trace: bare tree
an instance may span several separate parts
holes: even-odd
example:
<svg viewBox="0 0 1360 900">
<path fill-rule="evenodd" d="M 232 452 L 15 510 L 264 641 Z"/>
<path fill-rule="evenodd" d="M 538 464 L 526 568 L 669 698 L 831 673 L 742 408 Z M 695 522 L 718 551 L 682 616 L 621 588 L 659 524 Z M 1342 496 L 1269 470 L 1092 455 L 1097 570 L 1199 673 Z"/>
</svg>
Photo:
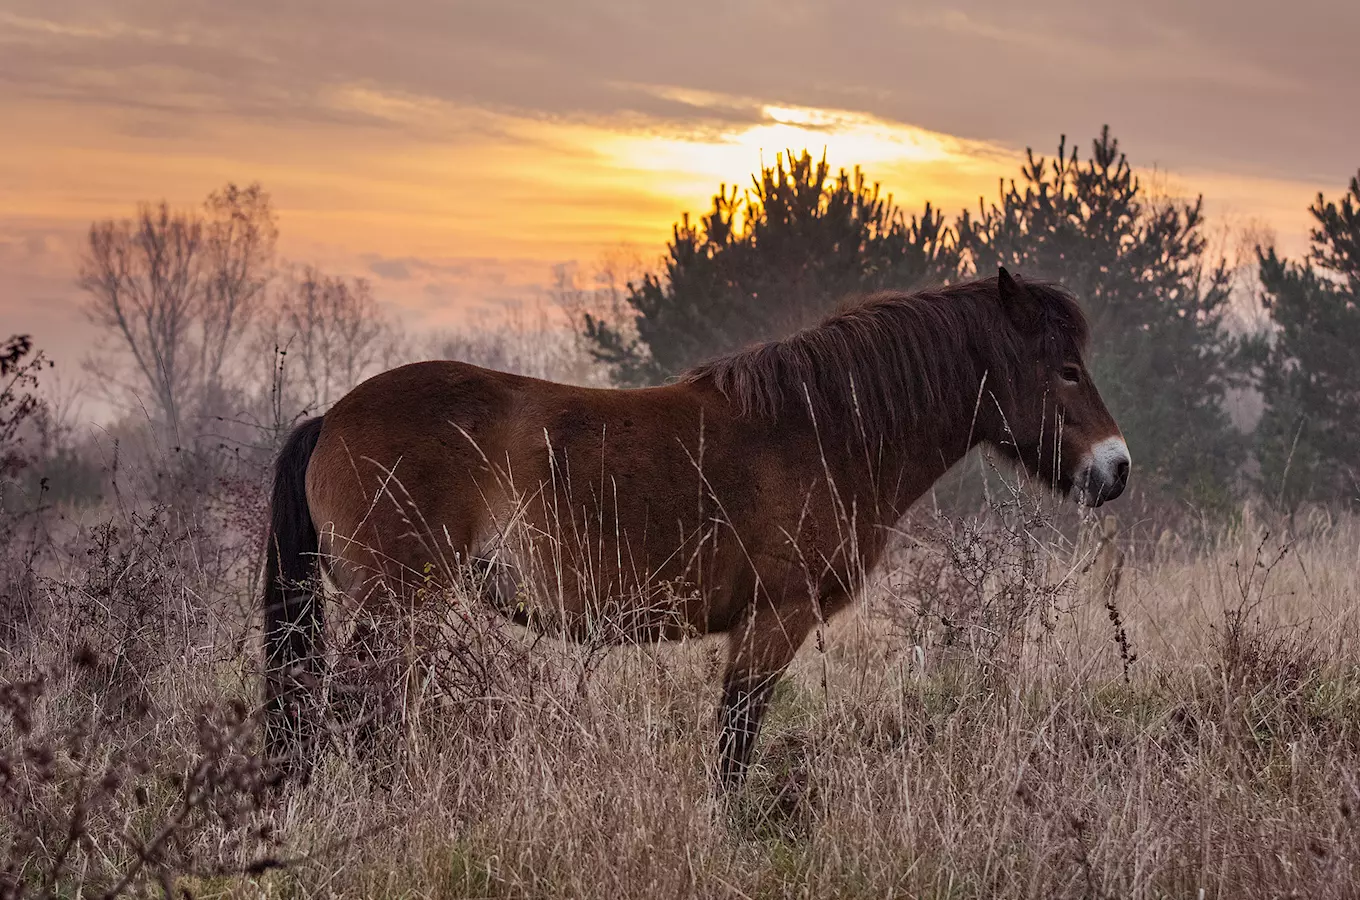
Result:
<svg viewBox="0 0 1360 900">
<path fill-rule="evenodd" d="M 182 440 L 183 420 L 194 402 L 212 401 L 218 395 L 224 366 L 247 329 L 269 277 L 277 232 L 268 197 L 257 184 L 242 190 L 231 184 L 210 196 L 205 206 L 207 218 L 195 212 L 173 212 L 167 203 L 141 205 L 135 218 L 93 223 L 80 269 L 80 285 L 90 296 L 86 311 L 93 322 L 110 330 L 117 347 L 131 359 L 134 389 L 148 389 L 166 434 L 177 444 Z"/>
<path fill-rule="evenodd" d="M 257 182 L 242 190 L 233 183 L 211 194 L 205 203 L 208 220 L 204 234 L 204 253 L 207 270 L 202 305 L 202 362 L 205 385 L 214 392 L 219 389 L 225 362 L 238 345 L 259 308 L 271 276 L 278 231 L 268 196 Z"/>
<path fill-rule="evenodd" d="M 164 201 L 157 206 L 142 205 L 135 220 L 107 221 L 91 225 L 87 254 L 81 263 L 80 286 L 92 296 L 87 310 L 93 322 L 111 330 L 131 356 L 145 386 L 150 389 L 169 435 L 179 441 L 182 407 L 191 388 L 189 344 L 196 314 L 201 307 L 202 283 L 200 254 L 203 240 L 202 222 L 194 215 L 172 212 Z"/>
<path fill-rule="evenodd" d="M 314 410 L 324 409 L 378 367 L 391 364 L 395 349 L 397 329 L 375 300 L 366 279 L 327 275 L 312 265 L 294 269 L 278 299 L 269 336 L 275 345 L 286 350 L 289 360 L 300 365 L 301 373 L 292 390 L 304 407 Z"/>
</svg>

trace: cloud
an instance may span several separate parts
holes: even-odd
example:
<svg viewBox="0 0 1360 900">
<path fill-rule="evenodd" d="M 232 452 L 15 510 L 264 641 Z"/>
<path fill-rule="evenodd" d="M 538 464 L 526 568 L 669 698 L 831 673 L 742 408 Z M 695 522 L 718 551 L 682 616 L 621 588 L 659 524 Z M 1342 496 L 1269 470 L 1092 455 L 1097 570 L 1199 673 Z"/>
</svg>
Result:
<svg viewBox="0 0 1360 900">
<path fill-rule="evenodd" d="M 379 260 L 369 263 L 369 270 L 383 279 L 398 281 L 411 280 L 411 273 L 407 260 L 393 259 L 391 260 Z"/>
<path fill-rule="evenodd" d="M 622 0 L 408 2 L 396 7 L 355 2 L 268 3 L 122 2 L 20 0 L 0 20 L 0 82 L 11 96 L 41 97 L 190 115 L 236 115 L 274 120 L 341 121 L 422 132 L 418 119 L 335 103 L 346 89 L 531 117 L 695 129 L 752 119 L 764 103 L 847 109 L 948 134 L 1018 146 L 1049 143 L 1059 132 L 1091 132 L 1107 121 L 1136 138 L 1142 154 L 1176 166 L 1230 166 L 1260 174 L 1336 178 L 1355 167 L 1360 117 L 1351 116 L 1355 75 L 1350 37 L 1360 28 L 1360 6 L 1312 0 L 1291 3 L 1288 16 L 1261 0 L 1078 6 L 1047 0 L 1019 6 L 999 0 L 904 4 L 893 0 L 845 3 L 697 0 L 679 7 Z M 716 104 L 695 97 L 757 97 L 760 103 Z"/>
</svg>

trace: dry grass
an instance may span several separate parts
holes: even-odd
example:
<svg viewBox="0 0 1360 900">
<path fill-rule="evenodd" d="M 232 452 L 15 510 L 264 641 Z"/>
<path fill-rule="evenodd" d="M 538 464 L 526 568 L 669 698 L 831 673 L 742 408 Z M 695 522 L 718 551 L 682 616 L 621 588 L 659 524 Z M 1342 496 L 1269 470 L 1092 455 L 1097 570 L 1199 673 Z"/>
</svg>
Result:
<svg viewBox="0 0 1360 900">
<path fill-rule="evenodd" d="M 97 896 L 113 888 L 209 896 L 280 897 L 1349 897 L 1360 891 L 1360 689 L 1354 600 L 1360 595 L 1360 521 L 1311 519 L 1283 543 L 1249 520 L 1205 548 L 1128 544 L 1117 595 L 1104 595 L 1083 551 L 1027 515 L 915 524 L 857 608 L 813 639 L 776 695 L 746 787 L 721 804 L 711 790 L 720 643 L 712 641 L 611 651 L 542 640 L 451 604 L 436 650 L 408 656 L 400 741 L 363 757 L 344 723 L 334 725 L 335 746 L 309 786 L 276 792 L 252 759 L 258 650 L 243 628 L 252 616 L 253 563 L 204 551 L 203 522 L 221 523 L 205 511 L 112 513 L 113 524 L 69 533 L 51 548 L 24 608 L 41 610 L 28 639 L 4 651 L 0 733 L 0 895 Z M 12 566 L 32 557 L 11 547 Z"/>
</svg>

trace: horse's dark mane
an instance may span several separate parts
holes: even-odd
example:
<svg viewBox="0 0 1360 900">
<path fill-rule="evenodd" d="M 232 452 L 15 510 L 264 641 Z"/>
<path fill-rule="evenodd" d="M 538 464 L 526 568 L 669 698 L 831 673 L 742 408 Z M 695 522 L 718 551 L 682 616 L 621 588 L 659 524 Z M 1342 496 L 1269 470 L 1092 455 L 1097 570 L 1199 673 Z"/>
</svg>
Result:
<svg viewBox="0 0 1360 900">
<path fill-rule="evenodd" d="M 926 427 L 961 409 L 972 410 L 978 398 L 981 372 L 987 372 L 987 388 L 1008 403 L 1019 385 L 1030 383 L 1036 353 L 1051 361 L 1069 348 L 1084 349 L 1088 336 L 1087 322 L 1073 296 L 1057 285 L 1015 279 L 1037 305 L 1036 334 L 1024 335 L 1002 305 L 996 276 L 932 290 L 909 293 L 880 293 L 836 312 L 821 323 L 781 340 L 760 344 L 697 366 L 680 377 L 684 383 L 711 382 L 746 417 L 769 418 L 812 413 L 819 423 L 842 421 L 850 413 L 867 435 L 899 439 L 915 427 Z"/>
</svg>

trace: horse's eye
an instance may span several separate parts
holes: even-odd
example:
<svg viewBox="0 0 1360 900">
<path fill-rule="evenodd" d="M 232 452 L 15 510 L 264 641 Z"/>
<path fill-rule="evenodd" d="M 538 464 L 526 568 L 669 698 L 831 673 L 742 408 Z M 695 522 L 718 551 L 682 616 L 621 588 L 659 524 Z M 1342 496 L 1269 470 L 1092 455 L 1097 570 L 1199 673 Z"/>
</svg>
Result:
<svg viewBox="0 0 1360 900">
<path fill-rule="evenodd" d="M 1064 381 L 1070 384 L 1079 384 L 1081 380 L 1081 368 L 1075 365 L 1069 364 L 1062 367 L 1061 376 Z"/>
</svg>

